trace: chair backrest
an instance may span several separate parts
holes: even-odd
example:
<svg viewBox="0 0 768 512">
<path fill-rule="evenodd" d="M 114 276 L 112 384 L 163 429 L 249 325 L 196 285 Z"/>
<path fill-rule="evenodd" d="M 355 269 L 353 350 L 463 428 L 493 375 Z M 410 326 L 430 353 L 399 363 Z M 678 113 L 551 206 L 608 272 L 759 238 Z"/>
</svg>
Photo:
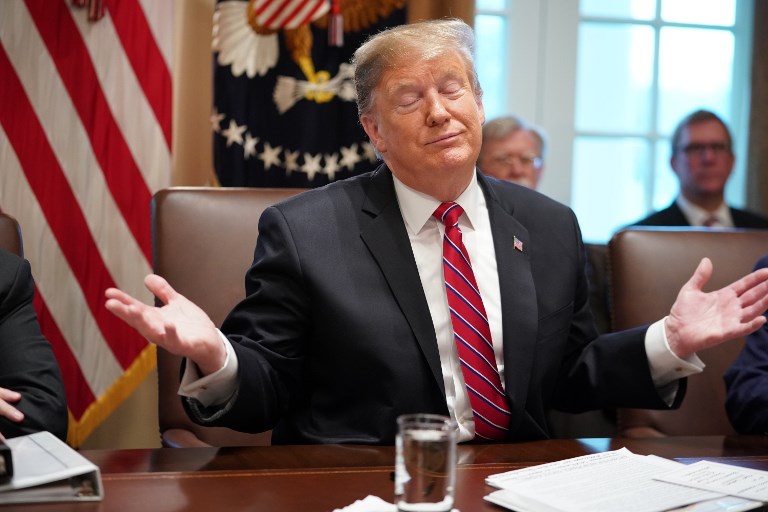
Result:
<svg viewBox="0 0 768 512">
<path fill-rule="evenodd" d="M 7 213 L 0 212 L 0 248 L 23 257 L 23 248 L 20 225 L 16 219 Z"/>
<path fill-rule="evenodd" d="M 255 244 L 258 233 L 258 219 L 265 208 L 283 199 L 296 194 L 304 189 L 222 188 L 175 187 L 159 191 L 153 198 L 153 248 L 154 272 L 164 277 L 180 293 L 201 307 L 217 325 L 221 324 L 228 312 L 244 295 L 244 276 L 253 259 Z M 158 348 L 157 355 L 159 404 L 159 423 L 161 439 L 165 446 L 200 446 L 206 444 L 216 446 L 261 445 L 269 444 L 270 434 L 245 434 L 219 427 L 202 427 L 193 423 L 184 411 L 177 393 L 180 374 L 180 358 Z"/>
<path fill-rule="evenodd" d="M 613 330 L 621 330 L 655 321 L 667 315 L 680 289 L 693 273 L 700 260 L 706 256 L 713 262 L 714 270 L 712 277 L 705 287 L 705 291 L 716 290 L 751 272 L 758 259 L 768 251 L 768 230 L 712 230 L 697 228 L 629 228 L 616 233 L 609 243 L 610 298 Z M 698 353 L 706 367 L 704 371 L 689 378 L 687 394 L 679 410 L 661 411 L 638 409 L 621 409 L 617 414 L 619 434 L 629 437 L 672 435 L 713 435 L 734 433 L 724 410 L 725 392 L 723 373 L 736 357 L 745 340 L 741 338 Z"/>
</svg>

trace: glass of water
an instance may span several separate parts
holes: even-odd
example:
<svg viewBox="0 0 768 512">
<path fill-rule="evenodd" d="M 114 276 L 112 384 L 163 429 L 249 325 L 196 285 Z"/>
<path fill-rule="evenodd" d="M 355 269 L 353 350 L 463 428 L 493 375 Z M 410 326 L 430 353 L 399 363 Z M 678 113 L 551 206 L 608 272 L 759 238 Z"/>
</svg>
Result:
<svg viewBox="0 0 768 512">
<path fill-rule="evenodd" d="M 448 512 L 453 509 L 456 472 L 456 454 L 457 424 L 447 416 L 428 414 L 410 414 L 397 417 L 398 429 L 396 444 L 395 499 L 398 512 Z"/>
</svg>

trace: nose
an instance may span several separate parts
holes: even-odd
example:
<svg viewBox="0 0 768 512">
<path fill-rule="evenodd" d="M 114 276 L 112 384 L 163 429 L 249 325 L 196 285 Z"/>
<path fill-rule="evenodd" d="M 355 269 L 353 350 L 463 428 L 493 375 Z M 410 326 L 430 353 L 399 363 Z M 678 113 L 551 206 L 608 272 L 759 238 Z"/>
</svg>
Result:
<svg viewBox="0 0 768 512">
<path fill-rule="evenodd" d="M 446 122 L 450 119 L 450 115 L 444 104 L 444 99 L 435 91 L 427 95 L 426 100 L 427 112 L 426 121 L 429 126 L 436 126 Z"/>
</svg>

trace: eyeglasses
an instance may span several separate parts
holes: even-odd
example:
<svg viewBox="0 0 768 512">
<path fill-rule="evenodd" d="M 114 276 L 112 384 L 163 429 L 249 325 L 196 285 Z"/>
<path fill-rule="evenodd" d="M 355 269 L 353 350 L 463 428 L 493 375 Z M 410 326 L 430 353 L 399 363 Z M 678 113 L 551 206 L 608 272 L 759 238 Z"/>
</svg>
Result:
<svg viewBox="0 0 768 512">
<path fill-rule="evenodd" d="M 731 153 L 731 148 L 729 144 L 723 143 L 692 143 L 685 146 L 679 147 L 678 150 L 682 151 L 687 157 L 702 157 L 705 153 L 706 150 L 710 150 L 714 155 L 719 156 Z"/>
<path fill-rule="evenodd" d="M 492 158 L 495 163 L 510 166 L 516 163 L 522 166 L 538 168 L 542 166 L 542 159 L 537 156 L 533 156 L 514 154 L 506 154 L 504 155 L 495 156 Z"/>
</svg>

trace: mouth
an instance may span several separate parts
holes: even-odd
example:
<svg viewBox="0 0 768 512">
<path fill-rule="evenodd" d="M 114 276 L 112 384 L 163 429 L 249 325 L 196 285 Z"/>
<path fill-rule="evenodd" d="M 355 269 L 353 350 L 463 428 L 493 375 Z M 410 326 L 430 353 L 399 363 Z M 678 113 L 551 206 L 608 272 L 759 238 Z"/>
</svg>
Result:
<svg viewBox="0 0 768 512">
<path fill-rule="evenodd" d="M 432 140 L 426 143 L 427 145 L 438 144 L 438 145 L 443 144 L 450 144 L 459 136 L 459 132 L 451 132 L 439 136 Z"/>
</svg>

